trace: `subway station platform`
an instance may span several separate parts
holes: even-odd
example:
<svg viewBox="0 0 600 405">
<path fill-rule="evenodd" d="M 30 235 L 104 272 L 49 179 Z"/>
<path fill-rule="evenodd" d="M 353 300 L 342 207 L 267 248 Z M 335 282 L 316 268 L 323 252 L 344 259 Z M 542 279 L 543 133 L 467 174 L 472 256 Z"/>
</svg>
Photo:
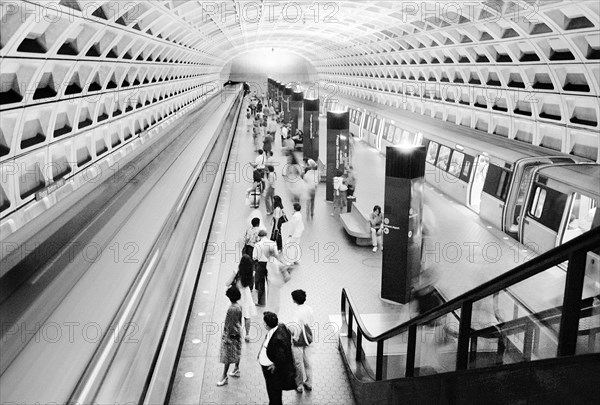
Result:
<svg viewBox="0 0 600 405">
<path fill-rule="evenodd" d="M 258 315 L 252 319 L 251 342 L 243 343 L 240 378 L 229 377 L 228 385 L 217 387 L 224 366 L 219 361 L 221 328 L 229 302 L 225 296 L 225 283 L 239 263 L 242 237 L 252 217 L 258 215 L 269 231 L 271 217 L 267 217 L 263 200 L 258 212 L 245 204 L 245 192 L 251 184 L 249 162 L 254 161 L 255 156 L 249 122 L 243 117 L 238 126 L 224 185 L 222 189 L 201 273 L 171 397 L 171 404 L 246 403 L 268 403 L 264 379 L 256 357 L 265 332 L 262 320 L 263 307 L 257 307 Z M 410 305 L 395 305 L 380 299 L 382 253 L 356 245 L 346 233 L 339 219 L 331 216 L 332 204 L 325 201 L 325 184 L 321 183 L 317 190 L 314 221 L 305 220 L 306 228 L 300 242 L 302 250 L 301 264 L 293 271 L 291 280 L 282 287 L 279 320 L 286 323 L 292 320 L 294 308 L 290 293 L 299 287 L 307 292 L 307 304 L 313 308 L 317 325 L 313 350 L 314 388 L 312 392 L 284 392 L 284 404 L 350 404 L 354 401 L 351 387 L 338 348 L 338 335 L 340 327 L 340 292 L 343 287 L 352 295 L 365 322 L 373 332 L 402 323 L 411 317 Z M 425 197 L 429 210 L 434 215 L 435 229 L 426 244 L 425 267 L 433 270 L 436 276 L 436 288 L 447 301 L 515 267 L 532 257 L 533 253 L 481 221 L 476 214 L 427 185 Z M 385 157 L 372 148 L 357 140 L 354 146 L 353 164 L 357 175 L 356 203 L 364 213 L 369 213 L 375 204 L 383 205 L 384 193 Z M 514 292 L 531 311 L 544 309 L 556 304 L 553 299 L 564 290 L 564 277 L 558 272 L 553 280 L 544 280 L 544 293 L 528 284 Z M 286 160 L 281 152 L 281 139 L 278 132 L 275 137 L 274 156 L 279 165 L 275 194 L 282 197 L 285 211 L 289 216 L 293 211 L 291 199 L 281 172 Z M 320 155 L 325 156 L 326 121 L 321 116 Z M 491 316 L 491 308 L 483 308 L 480 316 Z"/>
</svg>

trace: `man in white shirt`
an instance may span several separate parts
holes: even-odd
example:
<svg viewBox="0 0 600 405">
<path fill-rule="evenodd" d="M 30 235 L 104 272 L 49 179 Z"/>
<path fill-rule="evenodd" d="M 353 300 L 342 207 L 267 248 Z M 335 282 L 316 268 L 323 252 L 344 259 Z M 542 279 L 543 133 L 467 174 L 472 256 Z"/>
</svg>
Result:
<svg viewBox="0 0 600 405">
<path fill-rule="evenodd" d="M 288 134 L 288 130 L 287 125 L 283 125 L 281 129 L 281 135 L 282 143 L 286 138 L 287 140 Z"/>
<path fill-rule="evenodd" d="M 276 242 L 270 240 L 267 236 L 267 232 L 261 229 L 258 234 L 260 240 L 255 243 L 251 258 L 256 261 L 255 280 L 255 288 L 257 292 L 257 306 L 264 306 L 266 303 L 266 299 L 265 295 L 267 274 L 267 262 L 269 259 L 268 251 L 271 250 L 277 253 L 277 246 Z"/>
<path fill-rule="evenodd" d="M 297 306 L 295 311 L 293 327 L 290 327 L 292 334 L 293 350 L 296 372 L 296 390 L 302 393 L 305 387 L 308 391 L 312 390 L 312 370 L 311 359 L 313 336 L 312 328 L 314 324 L 314 316 L 312 308 L 305 304 L 306 298 L 306 291 L 299 289 L 291 293 L 293 301 Z"/>
<path fill-rule="evenodd" d="M 255 168 L 264 171 L 266 164 L 267 159 L 266 155 L 262 149 L 258 149 L 258 155 L 255 159 Z"/>
<path fill-rule="evenodd" d="M 287 261 L 293 261 L 294 264 L 299 264 L 301 254 L 300 239 L 304 230 L 304 224 L 301 212 L 301 205 L 298 203 L 294 203 L 294 212 L 289 221 L 282 226 L 282 234 L 288 237 L 283 250 L 284 252 L 284 256 Z"/>
<path fill-rule="evenodd" d="M 280 324 L 276 314 L 265 310 L 263 317 L 267 333 L 258 355 L 258 361 L 261 366 L 265 380 L 270 405 L 282 405 L 282 391 L 294 389 L 296 376 L 293 356 L 291 346 L 291 333 L 284 324 Z"/>
</svg>

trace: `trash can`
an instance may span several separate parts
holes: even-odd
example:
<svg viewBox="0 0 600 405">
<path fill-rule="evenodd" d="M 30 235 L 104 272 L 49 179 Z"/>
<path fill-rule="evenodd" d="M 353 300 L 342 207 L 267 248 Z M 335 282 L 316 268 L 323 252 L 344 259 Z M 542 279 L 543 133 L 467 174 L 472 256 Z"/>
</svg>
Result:
<svg viewBox="0 0 600 405">
<path fill-rule="evenodd" d="M 356 201 L 356 197 L 354 196 L 348 196 L 347 199 L 347 212 L 350 213 L 352 209 L 352 203 Z"/>
</svg>

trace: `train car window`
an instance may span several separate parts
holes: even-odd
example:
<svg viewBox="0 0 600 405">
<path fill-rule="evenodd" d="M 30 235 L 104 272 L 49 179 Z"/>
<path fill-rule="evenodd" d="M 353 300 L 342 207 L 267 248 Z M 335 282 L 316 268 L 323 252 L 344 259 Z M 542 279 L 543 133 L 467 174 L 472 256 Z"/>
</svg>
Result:
<svg viewBox="0 0 600 405">
<path fill-rule="evenodd" d="M 405 130 L 402 132 L 401 143 L 404 144 L 409 144 L 410 132 Z"/>
<path fill-rule="evenodd" d="M 369 125 L 371 121 L 371 116 L 369 115 L 368 114 L 365 118 L 363 125 L 364 130 L 369 128 Z"/>
<path fill-rule="evenodd" d="M 380 125 L 380 119 L 378 118 L 376 118 L 372 121 L 374 121 L 373 125 L 373 129 L 372 131 L 373 133 L 378 134 Z"/>
<path fill-rule="evenodd" d="M 546 190 L 538 186 L 535 191 L 534 197 L 530 211 L 530 215 L 531 215 L 537 218 L 541 216 L 543 206 L 545 202 L 546 194 Z"/>
<path fill-rule="evenodd" d="M 465 155 L 461 152 L 454 150 L 452 153 L 448 170 L 449 174 L 450 174 L 456 177 L 459 177 L 463 164 Z"/>
<path fill-rule="evenodd" d="M 564 210 L 566 206 L 567 199 L 567 195 L 558 191 L 535 184 L 534 198 L 528 212 L 534 218 L 541 224 L 557 232 L 560 226 Z"/>
<path fill-rule="evenodd" d="M 490 163 L 488 169 L 484 184 L 483 191 L 484 192 L 501 200 L 505 202 L 508 189 L 510 175 L 509 171 L 505 169 Z"/>
<path fill-rule="evenodd" d="M 471 170 L 473 165 L 474 157 L 473 157 L 469 155 L 464 155 L 464 163 L 461 174 L 460 174 L 459 178 L 465 182 L 469 182 Z"/>
<path fill-rule="evenodd" d="M 401 138 L 402 130 L 396 126 L 393 139 L 393 143 L 396 144 L 400 144 L 401 142 Z"/>
<path fill-rule="evenodd" d="M 420 132 L 419 131 L 416 135 L 415 145 L 419 146 L 423 144 L 423 134 Z"/>
<path fill-rule="evenodd" d="M 387 139 L 389 142 L 393 142 L 394 132 L 396 131 L 396 127 L 392 125 L 390 125 L 388 129 L 387 135 Z"/>
<path fill-rule="evenodd" d="M 572 239 L 590 230 L 592 226 L 593 220 L 597 210 L 598 202 L 597 200 L 581 194 L 579 193 L 574 193 L 569 215 L 569 221 L 565 230 L 563 239 L 563 243 Z"/>
<path fill-rule="evenodd" d="M 447 171 L 448 167 L 451 150 L 449 147 L 442 145 L 440 148 L 439 152 L 436 166 L 444 171 Z"/>
<path fill-rule="evenodd" d="M 439 145 L 437 143 L 433 141 L 429 141 L 429 142 L 426 159 L 427 162 L 433 164 L 435 163 L 437 155 Z"/>
</svg>

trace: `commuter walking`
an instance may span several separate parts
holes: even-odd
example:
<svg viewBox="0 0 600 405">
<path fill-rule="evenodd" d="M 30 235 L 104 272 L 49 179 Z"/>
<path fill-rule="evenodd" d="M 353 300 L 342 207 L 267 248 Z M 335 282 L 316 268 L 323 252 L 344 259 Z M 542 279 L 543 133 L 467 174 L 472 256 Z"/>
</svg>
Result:
<svg viewBox="0 0 600 405">
<path fill-rule="evenodd" d="M 246 230 L 244 237 L 244 245 L 242 253 L 248 255 L 252 258 L 252 254 L 255 244 L 259 241 L 258 231 L 259 233 L 260 219 L 256 217 L 251 220 L 251 227 Z"/>
<path fill-rule="evenodd" d="M 275 184 L 277 177 L 273 166 L 269 165 L 267 167 L 266 183 L 265 198 L 265 204 L 267 215 L 272 215 L 274 209 L 273 204 L 274 206 L 274 198 Z"/>
<path fill-rule="evenodd" d="M 332 216 L 339 216 L 346 204 L 346 194 L 347 186 L 341 170 L 338 170 L 335 177 L 333 179 L 334 196 L 333 205 L 333 210 Z"/>
<path fill-rule="evenodd" d="M 317 187 L 319 182 L 319 178 L 318 167 L 315 161 L 310 158 L 307 163 L 308 169 L 304 175 L 304 179 L 306 186 L 307 196 L 306 205 L 306 216 L 308 220 L 312 220 L 314 217 L 314 205 Z"/>
<path fill-rule="evenodd" d="M 263 142 L 263 149 L 267 155 L 267 157 L 269 153 L 272 149 L 273 137 L 269 132 L 267 132 L 264 137 Z"/>
<path fill-rule="evenodd" d="M 309 391 L 312 390 L 312 363 L 311 358 L 313 337 L 312 328 L 314 324 L 314 316 L 312 308 L 305 304 L 306 298 L 306 291 L 299 289 L 291 293 L 292 299 L 296 306 L 293 327 L 291 330 L 292 334 L 293 349 L 296 371 L 296 388 L 297 392 L 303 392 L 304 388 Z"/>
<path fill-rule="evenodd" d="M 217 386 L 222 386 L 228 384 L 228 371 L 230 364 L 234 363 L 234 368 L 229 375 L 236 377 L 240 377 L 240 371 L 239 366 L 241 355 L 241 331 L 242 309 L 238 302 L 241 297 L 240 292 L 236 286 L 230 286 L 226 292 L 226 296 L 230 299 L 231 304 L 227 311 L 224 323 L 220 351 L 220 362 L 224 364 L 223 373 L 221 379 L 217 382 Z"/>
<path fill-rule="evenodd" d="M 251 290 L 254 279 L 253 273 L 254 269 L 254 265 L 250 256 L 246 255 L 242 255 L 237 271 L 234 271 L 226 283 L 226 286 L 234 285 L 238 289 L 241 295 L 240 304 L 244 321 L 245 330 L 246 334 L 245 339 L 248 343 L 249 339 L 250 321 L 252 317 L 257 315 L 256 307 L 252 298 L 252 294 Z"/>
<path fill-rule="evenodd" d="M 379 245 L 383 251 L 382 234 L 383 215 L 381 211 L 381 207 L 379 205 L 375 205 L 369 219 L 372 241 L 373 248 L 373 252 L 376 252 Z"/>
<path fill-rule="evenodd" d="M 266 285 L 268 272 L 267 269 L 267 260 L 268 262 L 267 252 L 271 249 L 276 249 L 276 244 L 272 241 L 266 238 L 267 232 L 264 230 L 260 230 L 259 233 L 260 240 L 255 245 L 252 258 L 256 261 L 255 280 L 255 287 L 257 294 L 257 305 L 261 306 L 265 306 L 266 302 Z"/>
<path fill-rule="evenodd" d="M 284 235 L 286 235 L 287 239 L 285 244 L 284 257 L 289 261 L 293 261 L 294 264 L 299 264 L 301 255 L 300 240 L 304 230 L 304 224 L 301 212 L 301 205 L 298 203 L 294 203 L 294 212 L 289 222 L 284 225 L 285 229 Z M 293 256 L 289 249 L 293 247 L 294 251 Z"/>
<path fill-rule="evenodd" d="M 264 323 L 267 330 L 267 334 L 258 354 L 258 361 L 261 366 L 266 385 L 269 401 L 269 405 L 282 405 L 282 394 L 283 390 L 291 390 L 295 389 L 295 369 L 291 345 L 291 334 L 286 325 L 280 323 L 276 314 L 266 311 L 263 316 Z"/>
<path fill-rule="evenodd" d="M 273 206 L 274 208 L 272 220 L 272 227 L 270 239 L 275 242 L 277 247 L 278 251 L 282 251 L 283 246 L 282 239 L 282 224 L 288 221 L 287 217 L 285 214 L 283 205 L 281 197 L 276 194 L 273 198 Z"/>
<path fill-rule="evenodd" d="M 267 266 L 268 281 L 267 296 L 267 310 L 278 314 L 280 307 L 280 303 L 281 289 L 285 283 L 289 280 L 289 266 L 284 265 L 277 257 L 277 252 L 274 247 L 266 252 L 268 257 Z"/>
</svg>

